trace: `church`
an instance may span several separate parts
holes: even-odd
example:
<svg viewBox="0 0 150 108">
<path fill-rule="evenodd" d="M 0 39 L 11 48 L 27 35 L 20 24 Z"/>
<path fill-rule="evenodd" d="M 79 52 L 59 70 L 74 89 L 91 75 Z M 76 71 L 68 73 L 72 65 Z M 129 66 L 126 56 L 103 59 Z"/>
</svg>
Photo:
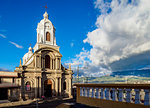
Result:
<svg viewBox="0 0 150 108">
<path fill-rule="evenodd" d="M 73 71 L 71 70 L 71 66 L 70 64 L 68 69 L 64 67 L 61 63 L 61 58 L 62 56 L 59 50 L 60 47 L 56 44 L 55 29 L 55 28 L 50 20 L 47 12 L 46 11 L 43 15 L 43 19 L 38 23 L 37 28 L 37 41 L 34 47 L 33 48 L 30 46 L 27 53 L 23 56 L 22 60 L 20 60 L 20 64 L 19 66 L 15 68 L 14 72 L 7 72 L 8 75 L 9 73 L 9 77 L 3 77 L 5 73 L 4 73 L 2 77 L 0 73 L 0 77 L 1 83 L 0 85 L 0 90 L 2 90 L 1 88 L 4 87 L 6 92 L 7 90 L 7 95 L 9 98 L 14 97 L 16 97 L 20 99 L 28 99 L 41 98 L 42 96 L 49 97 L 61 96 L 64 97 L 72 97 L 72 77 Z M 10 87 L 9 86 L 5 87 L 1 86 L 6 79 L 8 80 L 4 83 L 12 83 L 15 85 Z M 15 77 L 12 76 L 12 73 L 15 74 Z"/>
</svg>

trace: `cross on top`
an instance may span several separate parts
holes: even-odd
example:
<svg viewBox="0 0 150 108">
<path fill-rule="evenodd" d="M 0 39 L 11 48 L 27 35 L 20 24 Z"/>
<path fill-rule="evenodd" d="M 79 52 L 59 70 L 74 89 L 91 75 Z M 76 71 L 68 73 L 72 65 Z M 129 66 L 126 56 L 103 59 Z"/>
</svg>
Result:
<svg viewBox="0 0 150 108">
<path fill-rule="evenodd" d="M 47 7 L 48 8 L 46 4 L 45 6 L 44 6 L 46 11 L 47 11 Z"/>
<path fill-rule="evenodd" d="M 30 44 L 30 48 L 32 44 L 30 42 L 29 46 Z"/>
</svg>

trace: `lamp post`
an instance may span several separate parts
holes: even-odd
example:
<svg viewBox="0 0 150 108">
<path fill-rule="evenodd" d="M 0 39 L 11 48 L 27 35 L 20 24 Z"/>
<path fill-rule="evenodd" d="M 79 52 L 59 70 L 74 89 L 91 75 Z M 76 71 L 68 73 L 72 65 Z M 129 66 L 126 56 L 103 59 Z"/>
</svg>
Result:
<svg viewBox="0 0 150 108">
<path fill-rule="evenodd" d="M 79 68 L 85 69 L 89 69 L 86 67 L 79 67 L 79 66 L 78 64 L 77 71 L 77 83 L 80 83 L 79 78 Z M 88 83 L 88 77 L 85 77 L 85 82 Z"/>
<path fill-rule="evenodd" d="M 78 64 L 77 71 L 77 83 L 79 83 L 79 66 Z"/>
</svg>

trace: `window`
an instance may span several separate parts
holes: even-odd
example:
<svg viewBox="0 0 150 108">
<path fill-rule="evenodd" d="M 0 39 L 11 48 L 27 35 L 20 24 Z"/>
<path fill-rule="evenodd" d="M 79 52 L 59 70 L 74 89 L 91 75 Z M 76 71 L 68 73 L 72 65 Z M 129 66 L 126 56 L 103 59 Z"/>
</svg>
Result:
<svg viewBox="0 0 150 108">
<path fill-rule="evenodd" d="M 50 41 L 50 33 L 48 32 L 46 32 L 46 41 Z"/>
<path fill-rule="evenodd" d="M 63 89 L 66 90 L 66 82 L 64 82 L 63 85 Z"/>
<path fill-rule="evenodd" d="M 31 91 L 31 84 L 28 80 L 28 82 L 26 82 L 25 87 L 26 91 Z"/>
<path fill-rule="evenodd" d="M 51 56 L 47 55 L 45 57 L 45 68 L 49 68 L 50 70 L 50 57 Z"/>
</svg>

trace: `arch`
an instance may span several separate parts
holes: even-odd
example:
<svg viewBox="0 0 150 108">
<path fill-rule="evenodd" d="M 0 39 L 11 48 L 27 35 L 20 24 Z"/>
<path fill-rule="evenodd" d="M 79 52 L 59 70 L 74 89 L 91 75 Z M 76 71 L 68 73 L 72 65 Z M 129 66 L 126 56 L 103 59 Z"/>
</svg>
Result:
<svg viewBox="0 0 150 108">
<path fill-rule="evenodd" d="M 27 91 L 31 91 L 31 82 L 29 81 L 28 80 L 25 84 L 25 90 Z"/>
<path fill-rule="evenodd" d="M 62 57 L 61 53 L 57 50 L 51 47 L 52 48 L 46 47 L 42 48 L 41 48 L 35 51 L 34 54 L 38 52 L 47 50 L 52 51 L 57 53 L 59 57 Z"/>
<path fill-rule="evenodd" d="M 48 79 L 44 81 L 44 96 L 47 97 L 52 97 L 52 81 L 49 79 Z"/>
<path fill-rule="evenodd" d="M 46 41 L 50 41 L 50 37 L 51 37 L 49 32 L 46 32 Z"/>
<path fill-rule="evenodd" d="M 63 84 L 63 90 L 66 90 L 66 81 L 64 81 Z"/>
<path fill-rule="evenodd" d="M 51 56 L 47 55 L 45 57 L 45 68 L 49 68 L 50 70 L 50 57 Z"/>
</svg>

